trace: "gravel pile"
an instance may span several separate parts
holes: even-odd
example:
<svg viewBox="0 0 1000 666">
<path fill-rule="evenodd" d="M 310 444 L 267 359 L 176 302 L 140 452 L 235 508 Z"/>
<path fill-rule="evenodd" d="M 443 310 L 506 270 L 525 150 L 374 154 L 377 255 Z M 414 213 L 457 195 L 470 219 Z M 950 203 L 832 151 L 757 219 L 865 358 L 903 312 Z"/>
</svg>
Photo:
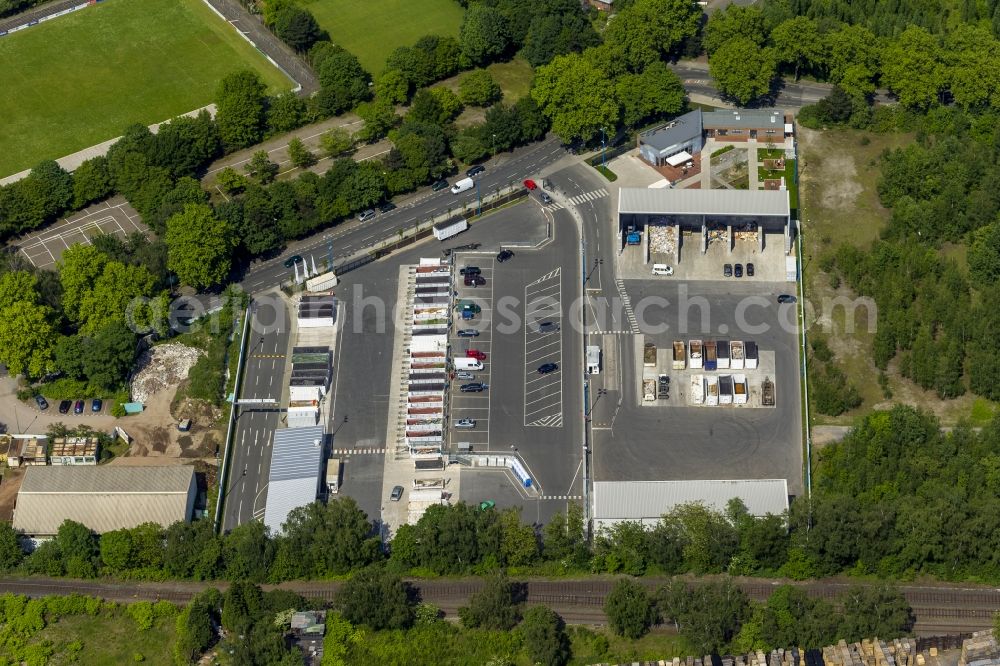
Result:
<svg viewBox="0 0 1000 666">
<path fill-rule="evenodd" d="M 196 348 L 171 343 L 155 346 L 143 352 L 138 361 L 138 371 L 134 374 L 130 388 L 132 401 L 145 403 L 152 395 L 161 390 L 177 384 L 187 377 L 188 373 L 204 352 Z"/>
</svg>

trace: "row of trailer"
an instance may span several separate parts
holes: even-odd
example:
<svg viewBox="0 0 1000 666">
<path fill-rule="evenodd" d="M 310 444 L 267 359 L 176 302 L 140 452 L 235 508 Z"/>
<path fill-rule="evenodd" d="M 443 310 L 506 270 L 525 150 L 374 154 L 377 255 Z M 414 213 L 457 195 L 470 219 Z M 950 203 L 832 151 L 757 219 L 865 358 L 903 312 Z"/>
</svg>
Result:
<svg viewBox="0 0 1000 666">
<path fill-rule="evenodd" d="M 689 393 L 691 404 L 696 405 L 716 406 L 721 405 L 745 405 L 749 403 L 750 387 L 746 374 L 716 375 L 695 374 L 691 376 Z M 760 405 L 764 407 L 771 407 L 775 406 L 774 382 L 767 376 L 760 386 Z"/>
<path fill-rule="evenodd" d="M 692 369 L 703 369 L 707 371 L 757 369 L 759 364 L 759 351 L 755 341 L 743 341 L 713 340 L 709 341 L 691 340 L 687 343 L 686 365 Z M 685 369 L 685 342 L 676 340 L 673 344 L 673 369 L 678 370 Z"/>
</svg>

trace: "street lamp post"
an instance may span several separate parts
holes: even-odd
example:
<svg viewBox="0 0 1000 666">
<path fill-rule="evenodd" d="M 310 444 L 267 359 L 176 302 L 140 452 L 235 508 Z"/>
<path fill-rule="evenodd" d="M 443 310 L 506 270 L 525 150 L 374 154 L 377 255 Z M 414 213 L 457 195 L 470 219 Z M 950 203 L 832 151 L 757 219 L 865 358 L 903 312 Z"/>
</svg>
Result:
<svg viewBox="0 0 1000 666">
<path fill-rule="evenodd" d="M 492 134 L 493 144 L 493 157 L 495 160 L 496 150 L 496 134 L 494 133 Z"/>
</svg>

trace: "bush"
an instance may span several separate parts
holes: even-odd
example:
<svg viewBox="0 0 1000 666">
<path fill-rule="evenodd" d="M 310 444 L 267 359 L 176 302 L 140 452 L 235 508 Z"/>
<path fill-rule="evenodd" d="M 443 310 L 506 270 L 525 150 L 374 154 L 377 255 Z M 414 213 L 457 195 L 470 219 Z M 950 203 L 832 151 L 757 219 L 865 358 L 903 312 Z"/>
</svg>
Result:
<svg viewBox="0 0 1000 666">
<path fill-rule="evenodd" d="M 465 76 L 459 83 L 459 96 L 462 102 L 468 105 L 483 107 L 488 106 L 500 100 L 502 96 L 502 91 L 489 72 L 483 69 L 478 69 Z"/>
<path fill-rule="evenodd" d="M 657 610 L 645 588 L 637 582 L 627 579 L 620 579 L 606 598 L 604 605 L 604 610 L 612 629 L 616 634 L 633 640 L 642 637 L 657 619 Z"/>
</svg>

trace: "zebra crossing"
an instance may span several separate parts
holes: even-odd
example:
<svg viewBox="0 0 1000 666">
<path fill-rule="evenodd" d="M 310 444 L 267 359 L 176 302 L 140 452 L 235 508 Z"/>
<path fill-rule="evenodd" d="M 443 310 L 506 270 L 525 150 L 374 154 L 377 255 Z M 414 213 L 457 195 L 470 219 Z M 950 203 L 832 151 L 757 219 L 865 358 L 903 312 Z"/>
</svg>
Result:
<svg viewBox="0 0 1000 666">
<path fill-rule="evenodd" d="M 384 455 L 388 449 L 383 448 L 379 449 L 375 448 L 359 448 L 355 449 L 333 449 L 331 452 L 332 455 Z"/>
<path fill-rule="evenodd" d="M 604 188 L 571 197 L 567 201 L 566 205 L 577 206 L 584 203 L 609 196 L 609 192 Z M 554 200 L 553 202 L 544 206 L 547 209 L 554 211 L 564 208 L 564 204 Z"/>
<path fill-rule="evenodd" d="M 636 334 L 640 332 L 634 312 L 631 306 L 630 298 L 625 289 L 623 280 L 620 278 L 616 278 L 615 281 L 623 306 L 631 328 L 631 333 Z"/>
<path fill-rule="evenodd" d="M 583 499 L 583 496 L 560 495 L 544 495 L 539 498 L 542 500 L 574 500 L 579 501 Z"/>
</svg>

